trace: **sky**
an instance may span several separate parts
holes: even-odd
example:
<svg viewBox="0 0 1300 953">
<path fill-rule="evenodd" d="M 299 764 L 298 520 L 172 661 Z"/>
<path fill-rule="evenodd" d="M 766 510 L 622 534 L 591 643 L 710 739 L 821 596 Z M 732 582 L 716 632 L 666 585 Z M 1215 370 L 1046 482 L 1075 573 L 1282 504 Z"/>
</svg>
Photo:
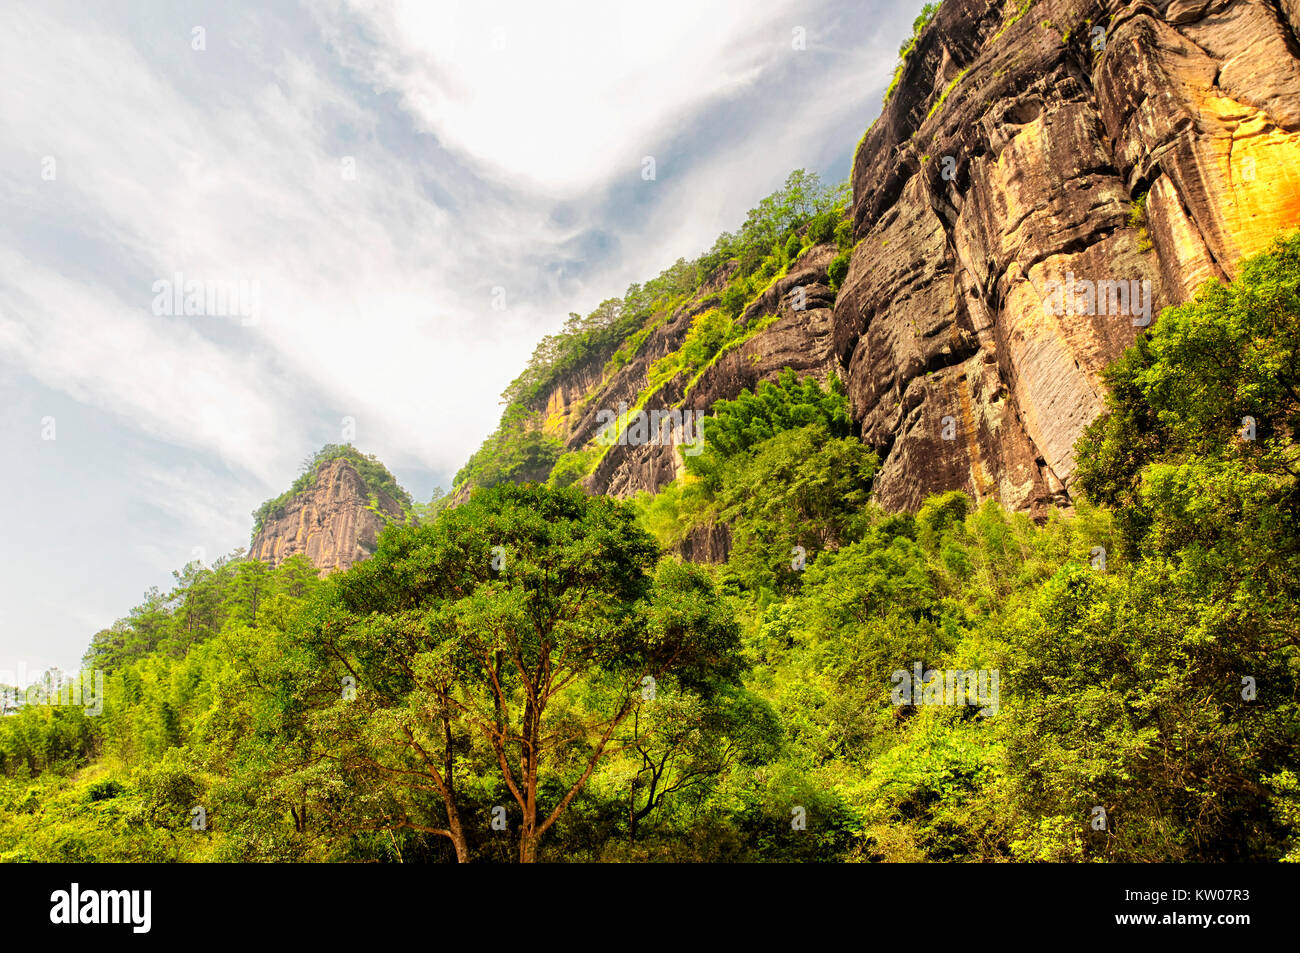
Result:
<svg viewBox="0 0 1300 953">
<path fill-rule="evenodd" d="M 383 460 L 418 501 L 444 486 L 498 422 L 501 390 L 521 371 L 539 338 L 682 257 L 694 258 L 798 167 L 836 183 L 849 175 L 854 147 L 873 119 L 920 0 L 685 0 L 566 2 L 135 0 L 121 3 L 8 0 L 0 33 L 0 447 L 0 673 L 76 667 L 90 639 L 194 558 L 206 563 L 249 544 L 252 510 L 287 487 L 316 448 L 345 440 Z"/>
</svg>

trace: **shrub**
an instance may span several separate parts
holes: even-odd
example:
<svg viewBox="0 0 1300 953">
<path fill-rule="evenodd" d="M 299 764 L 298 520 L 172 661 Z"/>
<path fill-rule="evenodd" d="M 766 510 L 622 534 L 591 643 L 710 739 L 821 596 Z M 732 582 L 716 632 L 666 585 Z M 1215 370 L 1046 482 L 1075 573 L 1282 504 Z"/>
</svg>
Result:
<svg viewBox="0 0 1300 953">
<path fill-rule="evenodd" d="M 842 251 L 831 263 L 827 270 L 832 290 L 838 290 L 848 273 L 851 254 L 849 251 Z"/>
<path fill-rule="evenodd" d="M 93 802 L 113 799 L 122 793 L 125 789 L 123 785 L 112 779 L 103 779 L 90 785 L 87 792 L 88 800 Z"/>
<path fill-rule="evenodd" d="M 854 234 L 853 223 L 850 218 L 846 218 L 837 225 L 834 231 L 834 238 L 841 251 L 847 251 L 852 247 L 854 239 Z"/>
<path fill-rule="evenodd" d="M 834 238 L 836 227 L 839 217 L 836 211 L 832 210 L 816 215 L 810 222 L 807 234 L 812 244 L 820 244 L 828 242 Z"/>
<path fill-rule="evenodd" d="M 727 287 L 721 297 L 720 308 L 723 313 L 733 319 L 741 313 L 748 298 L 748 284 L 742 280 Z"/>
<path fill-rule="evenodd" d="M 597 459 L 597 452 L 594 448 L 564 453 L 557 461 L 552 469 L 547 482 L 551 487 L 564 488 L 583 480 L 591 471 Z"/>
<path fill-rule="evenodd" d="M 1146 206 L 1147 195 L 1143 193 L 1134 201 L 1127 222 L 1128 226 L 1138 231 L 1138 247 L 1141 252 L 1151 251 L 1153 247 L 1147 225 Z"/>
</svg>

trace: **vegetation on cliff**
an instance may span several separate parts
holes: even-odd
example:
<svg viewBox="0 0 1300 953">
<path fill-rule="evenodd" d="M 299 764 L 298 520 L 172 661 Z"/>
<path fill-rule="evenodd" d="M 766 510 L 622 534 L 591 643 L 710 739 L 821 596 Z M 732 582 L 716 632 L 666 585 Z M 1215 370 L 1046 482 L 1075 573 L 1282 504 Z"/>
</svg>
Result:
<svg viewBox="0 0 1300 953">
<path fill-rule="evenodd" d="M 890 83 L 884 95 L 884 102 L 888 103 L 901 77 L 909 56 L 912 52 L 922 31 L 931 21 L 938 11 L 940 3 L 926 3 L 919 15 L 915 18 L 911 36 L 903 42 L 898 51 L 899 60 Z"/>
<path fill-rule="evenodd" d="M 386 466 L 373 455 L 361 453 L 349 444 L 327 444 L 302 463 L 299 475 L 285 492 L 265 502 L 253 512 L 254 524 L 252 534 L 254 539 L 266 524 L 283 516 L 291 502 L 312 488 L 322 467 L 333 460 L 345 460 L 355 468 L 370 492 L 372 504 L 380 495 L 390 498 L 406 512 L 410 511 L 413 501 L 409 493 L 398 484 L 396 479 Z"/>
<path fill-rule="evenodd" d="M 537 486 L 483 490 L 427 527 L 389 527 L 374 558 L 323 581 L 306 565 L 255 569 L 239 559 L 179 577 L 174 593 L 152 598 L 93 644 L 87 662 L 109 670 L 102 717 L 68 706 L 34 706 L 0 720 L 0 858 L 54 860 L 1300 860 L 1300 784 L 1295 776 L 1300 669 L 1299 388 L 1300 235 L 1245 263 L 1234 285 L 1208 284 L 1193 301 L 1168 311 L 1109 372 L 1110 401 L 1078 446 L 1086 499 L 1040 523 L 956 491 L 931 497 L 916 513 L 886 513 L 866 499 L 875 463 L 849 432 L 840 387 L 787 377 L 717 407 L 716 439 L 680 482 L 635 505 Z M 654 539 L 682 532 L 706 511 L 733 524 L 738 542 L 725 566 L 695 567 L 664 555 Z M 951 673 L 986 677 L 976 699 L 946 695 Z M 919 671 L 931 680 L 902 697 L 899 687 Z"/>
<path fill-rule="evenodd" d="M 747 306 L 788 269 L 809 246 L 837 239 L 849 199 L 847 182 L 828 187 L 813 173 L 795 169 L 780 188 L 751 209 L 738 232 L 719 235 L 711 249 L 692 261 L 681 259 L 654 279 L 630 286 L 622 299 L 608 299 L 585 318 L 572 313 L 561 332 L 541 340 L 527 366 L 501 396 L 506 404 L 500 424 L 454 478 L 455 485 L 484 487 L 507 481 L 544 480 L 563 455 L 562 440 L 542 430 L 545 402 L 560 380 L 570 379 L 583 369 L 600 381 L 634 360 L 654 329 L 666 322 L 677 308 L 701 294 L 706 284 L 725 272 L 726 279 L 719 284 L 716 305 L 695 316 L 684 343 L 647 369 L 648 384 L 634 402 L 638 406 L 678 374 L 696 375 L 721 353 L 760 332 L 762 324 L 743 325 L 737 320 Z M 567 457 L 562 478 L 567 486 L 575 466 L 594 464 L 595 455 Z"/>
</svg>

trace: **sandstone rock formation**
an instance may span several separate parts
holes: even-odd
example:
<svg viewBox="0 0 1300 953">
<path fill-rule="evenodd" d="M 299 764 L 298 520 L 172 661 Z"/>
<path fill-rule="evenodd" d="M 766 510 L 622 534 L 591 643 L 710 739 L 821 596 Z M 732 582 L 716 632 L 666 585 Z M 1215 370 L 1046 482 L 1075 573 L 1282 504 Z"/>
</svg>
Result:
<svg viewBox="0 0 1300 953">
<path fill-rule="evenodd" d="M 334 459 L 321 464 L 310 487 L 287 502 L 281 515 L 267 521 L 257 534 L 250 548 L 251 557 L 277 566 L 294 554 L 306 555 L 323 575 L 336 570 L 344 570 L 373 553 L 377 545 L 377 534 L 388 519 L 402 519 L 402 507 L 386 494 L 373 494 L 354 465 L 346 459 Z"/>
<path fill-rule="evenodd" d="M 895 93 L 856 151 L 853 177 L 856 250 L 834 313 L 836 353 L 846 370 L 854 417 L 883 460 L 875 497 L 889 508 L 913 508 L 932 492 L 956 488 L 1024 510 L 1066 500 L 1074 472 L 1073 443 L 1102 407 L 1101 371 L 1140 331 L 1128 313 L 1056 314 L 1043 305 L 1053 281 L 1150 281 L 1154 310 L 1184 300 L 1208 277 L 1232 277 L 1241 256 L 1263 249 L 1280 229 L 1300 225 L 1300 48 L 1296 41 L 1297 4 L 1231 0 L 1104 2 L 1093 0 L 946 0 L 910 55 Z M 1144 195 L 1148 240 L 1129 220 Z"/>
<path fill-rule="evenodd" d="M 1075 441 L 1104 406 L 1102 372 L 1166 306 L 1188 299 L 1207 278 L 1233 278 L 1241 257 L 1264 249 L 1279 231 L 1300 225 L 1300 0 L 946 0 L 915 42 L 887 104 L 856 150 L 851 182 L 854 249 L 843 287 L 832 293 L 827 273 L 836 246 L 813 246 L 741 316 L 762 329 L 691 379 L 685 372 L 648 393 L 650 366 L 682 345 L 695 317 L 716 306 L 734 264 L 721 268 L 695 297 L 658 322 L 630 361 L 603 378 L 601 360 L 568 375 L 552 390 L 536 423 L 572 451 L 588 447 L 602 428 L 601 411 L 637 406 L 705 411 L 789 367 L 822 379 L 835 372 L 847 383 L 854 424 L 883 461 L 873 495 L 887 509 L 914 509 L 931 493 L 954 489 L 1036 514 L 1071 500 Z M 623 496 L 662 488 L 684 470 L 675 445 L 645 444 L 609 447 L 583 485 L 591 492 Z M 706 560 L 726 554 L 725 528 L 708 527 L 685 540 L 681 551 Z"/>
<path fill-rule="evenodd" d="M 739 319 L 742 326 L 769 317 L 773 321 L 742 344 L 724 352 L 692 382 L 685 373 L 669 381 L 646 401 L 649 408 L 680 408 L 705 414 L 718 399 L 730 399 L 766 380 L 775 381 L 787 366 L 825 381 L 837 365 L 833 350 L 832 293 L 828 285 L 827 268 L 837 252 L 834 245 L 819 245 L 808 248 L 783 276 L 745 310 Z M 579 448 L 596 436 L 598 411 L 633 404 L 646 386 L 648 368 L 658 359 L 681 345 L 694 317 L 717 304 L 717 290 L 728 276 L 717 274 L 695 299 L 682 307 L 652 335 L 635 359 L 606 381 L 588 400 L 586 413 L 577 421 L 566 442 L 569 449 Z M 627 497 L 641 490 L 657 490 L 682 474 L 684 467 L 676 438 L 668 442 L 610 448 L 586 483 L 589 491 Z"/>
</svg>

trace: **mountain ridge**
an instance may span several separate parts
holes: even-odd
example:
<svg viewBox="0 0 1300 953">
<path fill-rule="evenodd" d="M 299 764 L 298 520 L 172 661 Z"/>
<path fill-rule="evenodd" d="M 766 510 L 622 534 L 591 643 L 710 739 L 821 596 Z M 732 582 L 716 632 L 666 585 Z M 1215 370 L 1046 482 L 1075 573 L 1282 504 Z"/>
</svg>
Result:
<svg viewBox="0 0 1300 953">
<path fill-rule="evenodd" d="M 459 472 L 446 504 L 461 505 L 475 486 L 536 480 L 622 498 L 656 493 L 686 475 L 679 432 L 629 440 L 626 421 L 641 412 L 701 414 L 792 369 L 826 384 L 833 375 L 845 382 L 854 431 L 881 459 L 872 497 L 888 510 L 915 510 L 929 495 L 956 490 L 1043 518 L 1051 506 L 1072 506 L 1076 440 L 1104 406 L 1103 372 L 1164 307 L 1187 300 L 1204 280 L 1234 278 L 1238 262 L 1300 222 L 1300 0 L 1272 4 L 1217 0 L 1124 3 L 1093 0 L 947 0 L 918 17 L 881 112 L 857 144 L 848 190 L 829 188 L 800 169 L 709 250 L 579 317 L 540 343 L 529 365 L 507 390 L 501 424 Z M 284 540 L 327 533 L 330 568 L 351 563 L 341 552 L 373 534 L 369 519 L 331 531 L 285 523 L 251 550 L 274 558 L 307 545 Z M 684 557 L 720 561 L 729 549 L 725 525 L 693 525 L 677 549 Z M 624 430 L 602 437 L 615 414 Z M 1258 48 L 1274 54 L 1266 64 L 1255 63 Z"/>
<path fill-rule="evenodd" d="M 808 241 L 809 220 L 790 232 L 805 245 L 764 290 L 744 303 L 735 325 L 762 324 L 758 331 L 713 353 L 709 367 L 652 382 L 651 367 L 682 349 L 700 317 L 729 294 L 745 260 L 699 258 L 695 265 L 707 274 L 685 301 L 673 297 L 612 346 L 633 344 L 631 360 L 595 376 L 591 359 L 559 374 L 514 424 L 562 444 L 530 461 L 529 478 L 547 478 L 565 453 L 594 459 L 578 474 L 588 491 L 624 497 L 658 490 L 683 473 L 675 448 L 659 444 L 594 448 L 596 415 L 623 403 L 703 410 L 793 366 L 805 373 L 846 377 L 855 426 L 883 461 L 875 496 L 887 509 L 914 509 L 930 493 L 957 489 L 1041 516 L 1047 506 L 1071 503 L 1074 442 L 1102 407 L 1101 372 L 1160 308 L 1186 300 L 1206 278 L 1231 278 L 1238 259 L 1263 249 L 1279 230 L 1300 223 L 1300 184 L 1288 157 L 1300 157 L 1300 48 L 1295 44 L 1296 0 L 1280 5 L 1230 2 L 1099 3 L 1094 0 L 947 0 L 916 30 L 880 117 L 866 131 L 855 153 L 847 232 Z M 1137 281 L 1151 314 L 1070 315 L 1065 322 L 1043 312 L 1041 288 L 1068 275 L 1096 284 Z M 1278 55 L 1255 75 L 1241 67 L 1259 45 Z M 460 503 L 476 480 L 464 470 L 453 497 Z M 1146 96 L 1158 78 L 1180 95 Z M 1243 122 L 1251 149 L 1232 149 Z M 837 260 L 848 274 L 830 278 Z"/>
<path fill-rule="evenodd" d="M 306 555 L 322 574 L 346 569 L 375 552 L 379 532 L 390 522 L 404 520 L 411 511 L 411 499 L 377 458 L 363 454 L 348 445 L 327 445 L 305 464 L 302 473 L 286 493 L 266 503 L 255 512 L 254 535 L 247 555 L 277 568 L 294 555 Z"/>
</svg>

